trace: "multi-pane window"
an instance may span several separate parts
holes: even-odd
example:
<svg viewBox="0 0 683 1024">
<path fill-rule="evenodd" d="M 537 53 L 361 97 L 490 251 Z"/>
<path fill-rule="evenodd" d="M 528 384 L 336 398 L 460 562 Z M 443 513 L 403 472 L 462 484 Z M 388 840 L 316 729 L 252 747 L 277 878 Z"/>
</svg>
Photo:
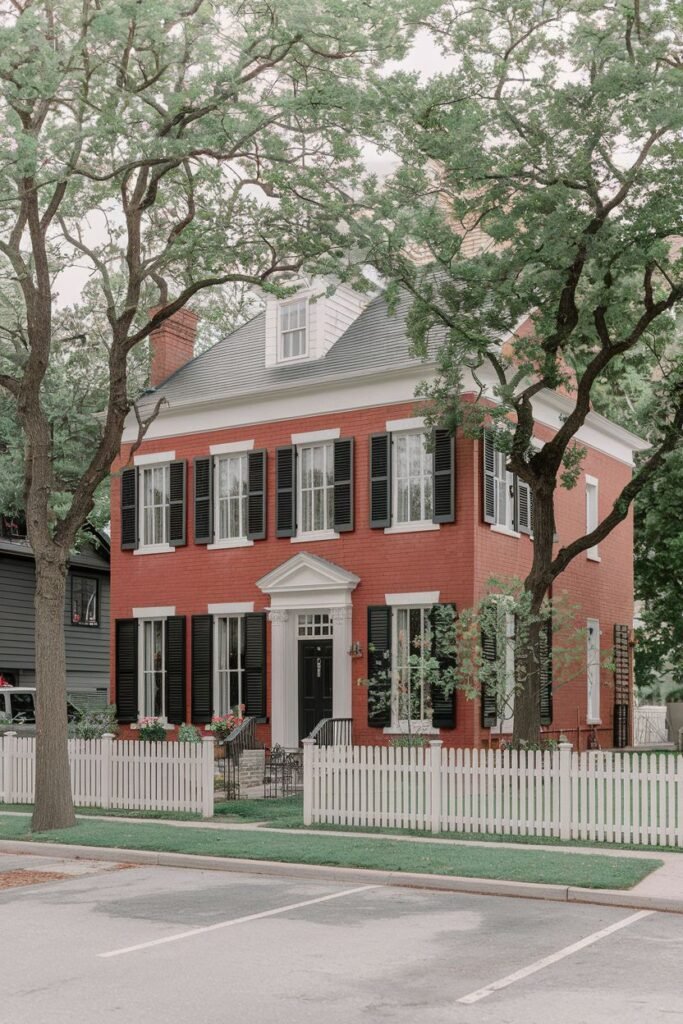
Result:
<svg viewBox="0 0 683 1024">
<path fill-rule="evenodd" d="M 589 721 L 596 722 L 600 721 L 600 630 L 599 621 L 594 619 L 587 619 L 587 717 Z"/>
<path fill-rule="evenodd" d="M 248 458 L 245 453 L 216 458 L 216 491 L 217 513 L 216 517 L 217 533 L 217 540 L 237 539 L 246 537 L 248 518 Z"/>
<path fill-rule="evenodd" d="M 431 651 L 430 607 L 400 607 L 394 609 L 394 638 L 392 688 L 392 720 L 395 727 L 408 721 L 421 723 L 429 719 L 431 713 L 429 688 L 425 677 L 424 664 Z"/>
<path fill-rule="evenodd" d="M 285 360 L 292 359 L 304 356 L 307 351 L 306 322 L 307 312 L 307 300 L 298 300 L 281 306 L 280 311 L 280 359 Z"/>
<path fill-rule="evenodd" d="M 139 711 L 141 717 L 164 717 L 166 712 L 165 705 L 165 682 L 166 676 L 165 653 L 165 619 L 151 619 L 141 621 L 141 689 Z"/>
<path fill-rule="evenodd" d="M 334 529 L 334 453 L 333 444 L 327 443 L 301 446 L 299 450 L 298 470 L 299 484 L 299 510 L 298 521 L 301 532 L 305 534 Z"/>
<path fill-rule="evenodd" d="M 301 613 L 298 617 L 298 636 L 301 638 L 328 638 L 333 636 L 333 624 L 331 619 L 329 613 Z"/>
<path fill-rule="evenodd" d="M 141 511 L 141 541 L 143 546 L 154 546 L 168 544 L 169 503 L 169 479 L 170 473 L 169 464 L 144 466 L 140 469 Z"/>
<path fill-rule="evenodd" d="M 245 620 L 241 614 L 215 617 L 215 669 L 214 714 L 223 715 L 245 703 L 244 676 L 245 634 Z"/>
<path fill-rule="evenodd" d="M 97 578 L 73 575 L 71 583 L 71 621 L 73 625 L 95 626 L 99 625 L 98 602 L 98 582 Z"/>
<path fill-rule="evenodd" d="M 496 525 L 515 530 L 514 489 L 514 475 L 506 469 L 507 453 L 495 450 L 495 481 L 496 497 L 495 501 L 496 513 Z"/>
<path fill-rule="evenodd" d="M 433 485 L 431 453 L 426 449 L 426 434 L 422 431 L 410 433 L 397 433 L 393 440 L 395 495 L 395 523 L 423 522 L 432 520 L 432 495 Z"/>
</svg>

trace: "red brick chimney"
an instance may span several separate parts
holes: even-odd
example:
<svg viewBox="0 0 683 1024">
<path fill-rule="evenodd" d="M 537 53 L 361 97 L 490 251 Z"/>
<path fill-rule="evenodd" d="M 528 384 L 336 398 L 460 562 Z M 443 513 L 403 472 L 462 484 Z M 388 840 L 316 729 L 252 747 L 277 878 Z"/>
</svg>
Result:
<svg viewBox="0 0 683 1024">
<path fill-rule="evenodd" d="M 152 332 L 150 339 L 150 386 L 157 386 L 193 358 L 198 318 L 197 314 L 184 307 L 171 316 Z M 152 309 L 149 314 L 154 315 L 157 309 Z"/>
</svg>

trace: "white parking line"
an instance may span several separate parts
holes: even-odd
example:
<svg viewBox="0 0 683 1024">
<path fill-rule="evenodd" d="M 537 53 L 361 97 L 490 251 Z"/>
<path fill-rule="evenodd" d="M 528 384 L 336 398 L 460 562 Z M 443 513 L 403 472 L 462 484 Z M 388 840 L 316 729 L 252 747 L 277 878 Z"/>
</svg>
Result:
<svg viewBox="0 0 683 1024">
<path fill-rule="evenodd" d="M 367 885 L 351 889 L 257 913 L 221 922 L 208 926 L 198 928 L 162 938 L 98 954 L 99 958 L 110 958 L 189 938 L 202 934 L 274 916 L 305 907 L 334 900 L 381 887 L 377 885 Z"/>
<path fill-rule="evenodd" d="M 501 979 L 471 993 L 457 1000 L 460 1004 L 473 1004 L 500 990 L 537 972 L 583 949 L 653 913 L 651 910 L 644 910 L 631 915 L 616 922 L 603 929 L 588 936 Z"/>
</svg>

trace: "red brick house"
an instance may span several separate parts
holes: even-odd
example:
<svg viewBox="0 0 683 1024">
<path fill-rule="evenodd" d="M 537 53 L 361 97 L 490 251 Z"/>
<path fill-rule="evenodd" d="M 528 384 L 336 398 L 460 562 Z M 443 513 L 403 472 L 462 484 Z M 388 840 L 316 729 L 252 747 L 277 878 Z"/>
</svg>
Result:
<svg viewBox="0 0 683 1024">
<path fill-rule="evenodd" d="M 418 382 L 435 371 L 433 365 L 411 358 L 404 326 L 408 303 L 389 316 L 383 296 L 366 299 L 344 287 L 312 304 L 313 288 L 304 286 L 292 300 L 267 299 L 266 311 L 193 360 L 194 315 L 185 311 L 153 338 L 153 389 L 142 404 L 149 411 L 161 396 L 166 400 L 129 465 L 138 427 L 131 421 L 112 478 L 112 694 L 122 723 L 134 730 L 139 716 L 162 715 L 171 727 L 185 720 L 202 724 L 240 702 L 258 719 L 261 739 L 294 748 L 322 718 L 352 719 L 354 742 L 384 742 L 403 729 L 399 696 L 412 637 L 426 630 L 434 604 L 471 607 L 484 593 L 490 576 L 524 576 L 532 554 L 528 494 L 506 471 L 504 458 L 489 445 L 439 430 L 428 450 L 414 395 Z M 629 518 L 595 550 L 575 560 L 560 581 L 588 628 L 585 673 L 545 697 L 544 719 L 550 734 L 564 730 L 584 747 L 593 727 L 602 746 L 612 745 L 617 704 L 619 740 L 625 742 L 629 679 L 628 627 L 633 618 L 632 524 Z M 646 447 L 636 436 L 592 413 L 578 437 L 588 451 L 578 487 L 558 494 L 557 531 L 560 542 L 581 534 L 607 509 L 631 474 L 633 453 Z M 416 681 L 423 730 L 438 733 L 446 745 L 475 746 L 498 741 L 498 727 L 487 705 L 464 696 L 423 695 Z M 543 393 L 535 401 L 537 443 L 551 438 L 570 402 L 560 394 Z M 391 665 L 389 695 L 369 710 L 368 687 L 355 684 L 373 673 L 377 657 Z M 600 652 L 611 648 L 617 628 L 619 678 L 600 667 Z"/>
</svg>

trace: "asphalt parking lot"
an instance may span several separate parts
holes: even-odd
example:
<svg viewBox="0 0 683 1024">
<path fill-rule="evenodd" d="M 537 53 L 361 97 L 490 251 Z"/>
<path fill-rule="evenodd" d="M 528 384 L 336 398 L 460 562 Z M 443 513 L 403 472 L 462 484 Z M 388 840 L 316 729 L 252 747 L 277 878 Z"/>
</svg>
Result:
<svg viewBox="0 0 683 1024">
<path fill-rule="evenodd" d="M 204 1022 L 321 1021 L 332 1024 L 379 1021 L 462 1022 L 635 1022 L 667 1020 L 683 1015 L 681 979 L 683 916 L 607 907 L 291 880 L 205 871 L 61 861 L 41 857 L 0 855 L 0 872 L 40 868 L 68 876 L 58 880 L 0 891 L 0 933 L 2 937 L 0 1024 L 89 1024 L 93 1021 L 131 1024 L 200 1024 Z"/>
</svg>

